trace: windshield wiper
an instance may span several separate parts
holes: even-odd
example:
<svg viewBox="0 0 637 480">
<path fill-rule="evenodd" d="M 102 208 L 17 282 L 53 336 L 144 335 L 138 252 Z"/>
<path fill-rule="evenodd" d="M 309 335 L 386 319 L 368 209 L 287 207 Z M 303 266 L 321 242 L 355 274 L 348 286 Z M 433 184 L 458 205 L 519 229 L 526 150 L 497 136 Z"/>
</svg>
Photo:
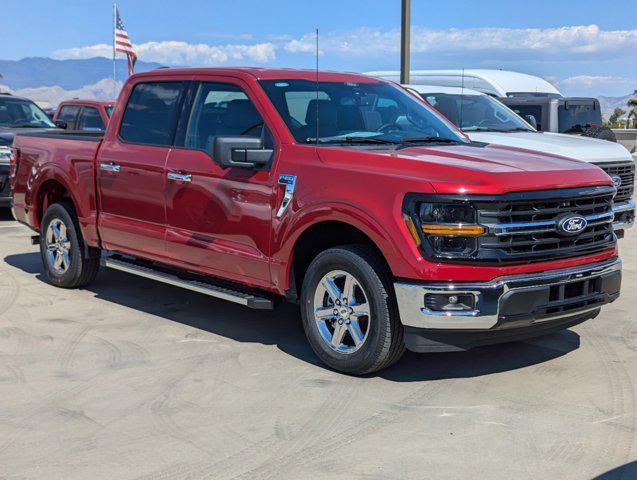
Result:
<svg viewBox="0 0 637 480">
<path fill-rule="evenodd" d="M 401 139 L 399 143 L 401 143 L 403 148 L 408 144 L 427 143 L 435 143 L 454 144 L 461 143 L 461 141 L 447 138 L 439 137 L 430 136 L 426 137 L 419 137 L 405 138 Z"/>
<path fill-rule="evenodd" d="M 347 136 L 345 137 L 339 137 L 319 139 L 313 138 L 307 138 L 306 143 L 310 144 L 314 143 L 325 144 L 335 144 L 339 143 L 354 144 L 398 144 L 403 142 L 398 141 L 372 137 L 367 137 Z"/>
</svg>

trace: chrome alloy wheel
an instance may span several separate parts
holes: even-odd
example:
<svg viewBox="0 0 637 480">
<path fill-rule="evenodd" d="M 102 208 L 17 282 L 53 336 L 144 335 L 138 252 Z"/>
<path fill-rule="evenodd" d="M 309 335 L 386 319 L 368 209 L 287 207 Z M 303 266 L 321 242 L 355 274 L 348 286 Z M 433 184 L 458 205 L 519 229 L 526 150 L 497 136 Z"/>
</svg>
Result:
<svg viewBox="0 0 637 480">
<path fill-rule="evenodd" d="M 64 222 L 58 218 L 52 220 L 47 229 L 45 239 L 47 258 L 49 265 L 54 272 L 59 275 L 63 274 L 70 268 L 70 254 L 71 244 L 67 234 L 67 228 Z"/>
<path fill-rule="evenodd" d="M 358 351 L 369 336 L 370 330 L 371 313 L 368 298 L 359 281 L 352 275 L 344 271 L 336 270 L 328 273 L 321 279 L 314 295 L 314 315 L 317 327 L 321 337 L 330 348 L 340 353 L 349 354 Z"/>
</svg>

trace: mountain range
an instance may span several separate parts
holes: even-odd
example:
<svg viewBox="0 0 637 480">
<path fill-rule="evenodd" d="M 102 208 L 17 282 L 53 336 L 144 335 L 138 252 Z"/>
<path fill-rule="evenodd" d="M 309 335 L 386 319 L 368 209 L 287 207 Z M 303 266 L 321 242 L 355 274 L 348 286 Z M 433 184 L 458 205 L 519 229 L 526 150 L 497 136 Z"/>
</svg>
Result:
<svg viewBox="0 0 637 480">
<path fill-rule="evenodd" d="M 629 99 L 633 98 L 633 95 L 628 95 L 620 97 L 612 97 L 600 96 L 598 97 L 603 115 L 610 116 L 614 112 L 615 108 L 620 108 L 626 111 L 628 110 L 627 103 Z"/>
<path fill-rule="evenodd" d="M 94 84 L 101 80 L 113 77 L 113 63 L 111 59 L 100 57 L 84 59 L 60 60 L 42 57 L 31 57 L 18 60 L 0 60 L 0 75 L 2 75 L 1 83 L 5 84 L 15 90 L 27 88 L 48 87 L 57 86 L 67 90 L 78 89 L 87 85 Z M 138 61 L 135 66 L 135 71 L 140 72 L 159 68 L 162 64 Z M 116 62 L 116 75 L 118 79 L 126 79 L 126 60 L 119 58 Z"/>
<path fill-rule="evenodd" d="M 44 57 L 31 57 L 18 60 L 0 60 L 0 91 L 4 90 L 19 95 L 31 98 L 41 103 L 54 106 L 62 100 L 69 98 L 82 98 L 111 99 L 119 89 L 113 87 L 113 63 L 111 59 L 100 57 L 81 59 L 60 60 Z M 607 117 L 618 107 L 626 110 L 626 104 L 631 95 L 619 97 L 598 96 L 603 115 Z M 125 59 L 117 59 L 116 64 L 117 87 L 121 87 L 121 83 L 127 76 L 127 67 Z M 137 61 L 135 68 L 136 73 L 163 67 L 158 63 Z"/>
</svg>

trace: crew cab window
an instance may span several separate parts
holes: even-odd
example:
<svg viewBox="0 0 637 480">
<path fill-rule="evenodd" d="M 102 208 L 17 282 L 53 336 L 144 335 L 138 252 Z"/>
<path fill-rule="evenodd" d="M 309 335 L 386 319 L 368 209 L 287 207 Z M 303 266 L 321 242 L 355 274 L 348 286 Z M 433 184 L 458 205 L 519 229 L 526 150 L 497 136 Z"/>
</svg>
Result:
<svg viewBox="0 0 637 480">
<path fill-rule="evenodd" d="M 124 142 L 161 146 L 170 146 L 172 143 L 180 97 L 184 89 L 184 84 L 180 82 L 149 82 L 137 84 L 130 96 L 122 118 L 119 134 Z"/>
<path fill-rule="evenodd" d="M 84 107 L 79 120 L 78 127 L 79 130 L 92 131 L 101 131 L 105 129 L 104 123 L 99 112 L 96 108 L 92 107 Z"/>
<path fill-rule="evenodd" d="M 209 150 L 214 137 L 220 135 L 244 135 L 256 137 L 261 136 L 263 125 L 263 119 L 251 101 L 240 87 L 232 84 L 216 83 L 201 83 L 198 89 L 186 131 L 185 146 L 192 149 Z"/>
<path fill-rule="evenodd" d="M 81 106 L 73 105 L 67 105 L 61 107 L 60 112 L 56 120 L 66 122 L 68 129 L 74 129 L 76 120 Z"/>
</svg>

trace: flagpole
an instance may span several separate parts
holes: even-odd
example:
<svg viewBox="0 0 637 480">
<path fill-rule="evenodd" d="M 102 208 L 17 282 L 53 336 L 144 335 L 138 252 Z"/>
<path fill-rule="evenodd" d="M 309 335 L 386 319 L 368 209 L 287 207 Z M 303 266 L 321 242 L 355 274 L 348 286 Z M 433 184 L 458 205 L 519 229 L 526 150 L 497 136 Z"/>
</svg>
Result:
<svg viewBox="0 0 637 480">
<path fill-rule="evenodd" d="M 112 35 L 113 47 L 113 100 L 117 96 L 116 77 L 116 49 L 115 40 L 116 18 L 116 4 L 115 0 L 113 2 L 113 31 Z"/>
</svg>

